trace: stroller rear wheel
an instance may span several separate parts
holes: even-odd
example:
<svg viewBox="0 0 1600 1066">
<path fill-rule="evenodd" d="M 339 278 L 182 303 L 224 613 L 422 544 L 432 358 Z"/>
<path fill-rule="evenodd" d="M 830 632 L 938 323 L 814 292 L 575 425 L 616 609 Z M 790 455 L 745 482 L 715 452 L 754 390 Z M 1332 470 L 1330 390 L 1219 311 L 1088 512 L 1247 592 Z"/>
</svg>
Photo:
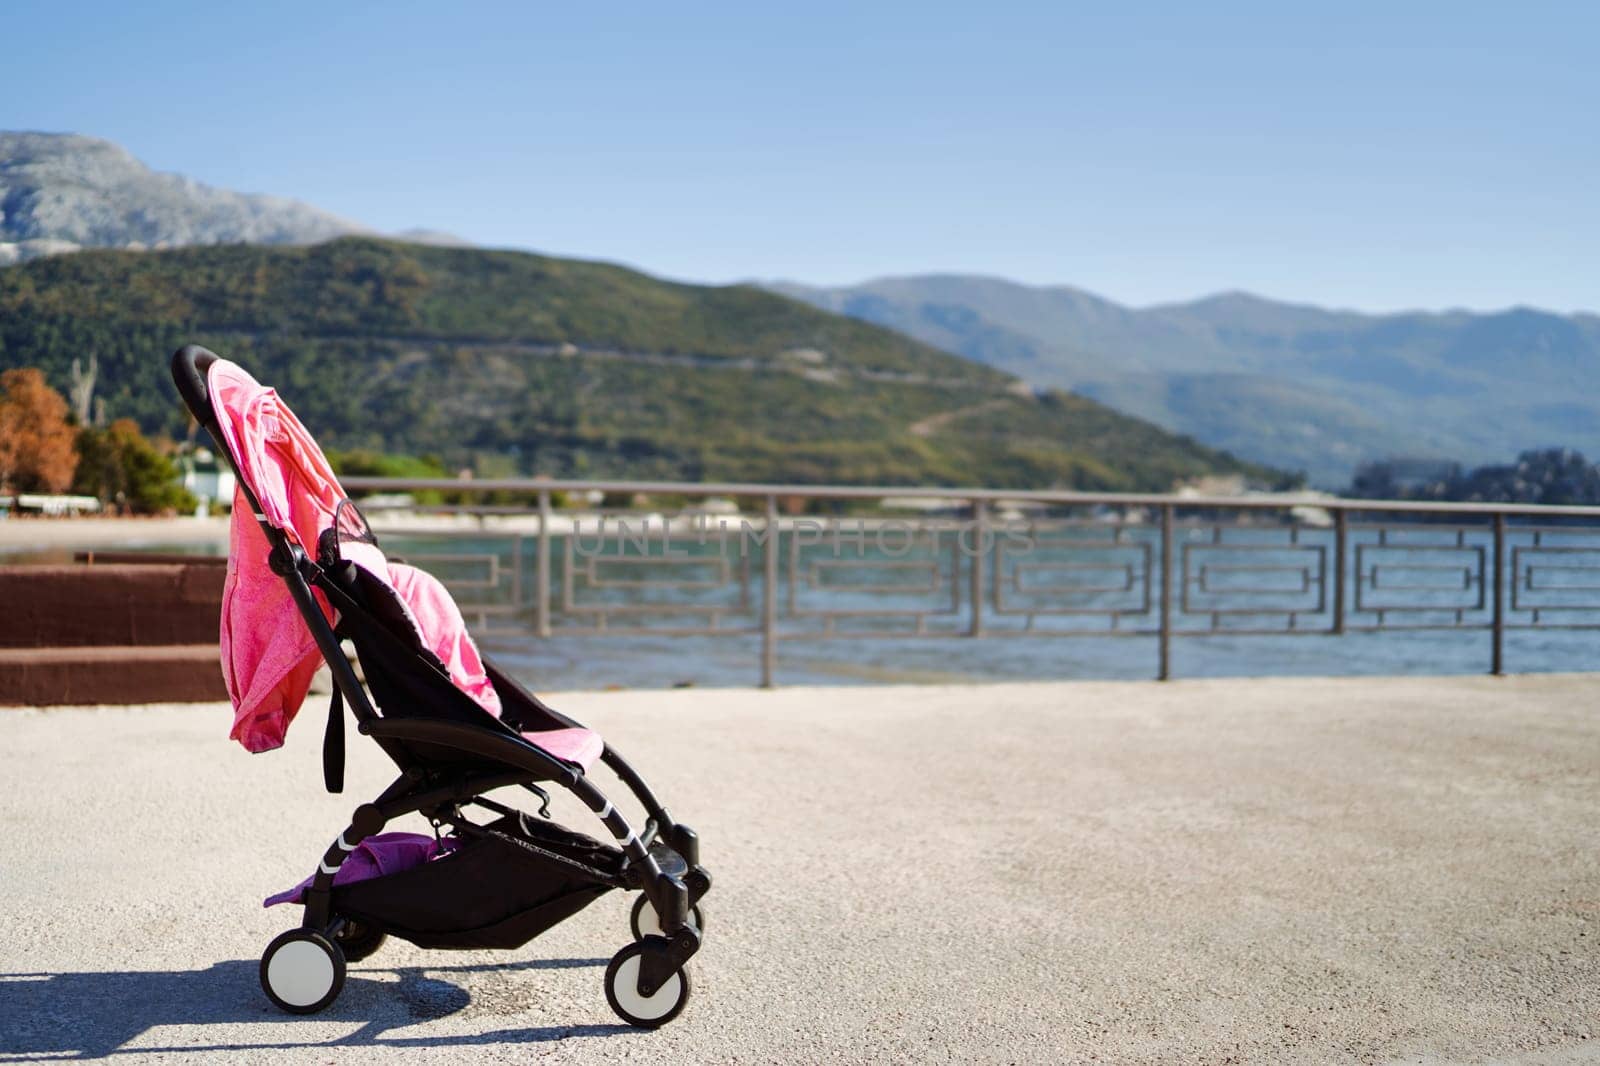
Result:
<svg viewBox="0 0 1600 1066">
<path fill-rule="evenodd" d="M 347 919 L 334 937 L 347 962 L 361 961 L 375 953 L 387 939 L 387 935 L 382 929 L 355 919 Z"/>
<path fill-rule="evenodd" d="M 678 968 L 657 988 L 645 995 L 638 986 L 643 954 L 653 946 L 666 944 L 664 938 L 652 937 L 654 943 L 638 942 L 625 946 L 613 957 L 605 972 L 605 991 L 608 1002 L 616 1014 L 628 1024 L 643 1028 L 658 1028 L 675 1018 L 685 1006 L 690 992 L 690 980 L 686 969 Z"/>
<path fill-rule="evenodd" d="M 658 915 L 646 896 L 642 892 L 634 902 L 630 917 L 630 928 L 636 940 L 652 935 L 661 936 L 663 932 Z M 692 905 L 689 911 L 689 922 L 704 938 L 705 930 L 704 918 L 700 905 Z"/>
<path fill-rule="evenodd" d="M 261 960 L 259 974 L 262 987 L 269 999 L 281 1009 L 291 1013 L 308 1014 L 323 1010 L 338 997 L 345 979 L 345 958 L 338 945 L 320 933 L 300 928 L 282 933 L 269 944 Z"/>
</svg>

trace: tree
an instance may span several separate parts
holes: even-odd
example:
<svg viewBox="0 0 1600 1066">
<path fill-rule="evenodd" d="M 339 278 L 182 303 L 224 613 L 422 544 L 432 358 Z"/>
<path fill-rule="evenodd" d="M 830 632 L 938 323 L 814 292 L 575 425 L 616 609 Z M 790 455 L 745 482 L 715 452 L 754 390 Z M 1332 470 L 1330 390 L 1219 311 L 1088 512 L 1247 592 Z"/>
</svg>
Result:
<svg viewBox="0 0 1600 1066">
<path fill-rule="evenodd" d="M 1571 449 L 1556 448 L 1521 452 L 1514 464 L 1486 465 L 1464 473 L 1458 465 L 1411 460 L 1362 464 L 1347 494 L 1354 497 L 1554 505 L 1591 505 L 1600 503 L 1600 466 L 1589 463 L 1581 453 Z M 1403 467 L 1428 473 L 1425 477 L 1402 478 Z"/>
<path fill-rule="evenodd" d="M 386 454 L 364 449 L 329 450 L 325 453 L 334 472 L 342 477 L 384 477 L 418 479 L 446 478 L 450 476 L 440 461 L 434 456 L 416 457 Z M 425 505 L 435 505 L 444 502 L 444 494 L 434 490 L 424 490 L 411 493 L 415 502 Z"/>
<path fill-rule="evenodd" d="M 104 503 L 117 505 L 135 513 L 156 513 L 193 510 L 197 503 L 195 497 L 179 483 L 178 466 L 140 432 L 132 419 L 120 419 L 103 429 L 86 427 L 79 433 L 77 445 L 81 459 L 75 484 L 77 491 L 96 496 Z"/>
<path fill-rule="evenodd" d="M 68 407 L 64 398 L 47 384 L 42 371 L 29 367 L 0 372 L 0 488 L 12 492 L 62 493 L 71 485 L 77 464 L 77 454 L 74 447 L 75 431 L 68 421 Z"/>
</svg>

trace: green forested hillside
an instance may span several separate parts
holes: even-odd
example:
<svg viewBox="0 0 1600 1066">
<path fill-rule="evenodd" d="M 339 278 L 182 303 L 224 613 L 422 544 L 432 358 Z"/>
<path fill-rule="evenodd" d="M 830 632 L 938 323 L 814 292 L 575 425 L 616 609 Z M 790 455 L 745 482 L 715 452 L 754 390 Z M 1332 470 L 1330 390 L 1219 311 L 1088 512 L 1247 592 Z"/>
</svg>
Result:
<svg viewBox="0 0 1600 1066">
<path fill-rule="evenodd" d="M 107 417 L 133 416 L 148 430 L 182 434 L 186 418 L 167 377 L 166 356 L 187 340 L 208 345 L 278 388 L 325 445 L 438 456 L 449 465 L 473 464 L 484 472 L 600 477 L 649 477 L 1165 489 L 1176 479 L 1206 472 L 1244 472 L 1267 480 L 1275 475 L 1070 394 L 1029 392 L 1010 377 L 878 327 L 746 286 L 708 287 L 664 282 L 624 268 L 520 253 L 429 247 L 351 237 L 310 248 L 227 246 L 152 252 L 88 251 L 0 269 L 0 368 L 37 364 L 63 389 L 73 358 L 97 357 Z"/>
</svg>

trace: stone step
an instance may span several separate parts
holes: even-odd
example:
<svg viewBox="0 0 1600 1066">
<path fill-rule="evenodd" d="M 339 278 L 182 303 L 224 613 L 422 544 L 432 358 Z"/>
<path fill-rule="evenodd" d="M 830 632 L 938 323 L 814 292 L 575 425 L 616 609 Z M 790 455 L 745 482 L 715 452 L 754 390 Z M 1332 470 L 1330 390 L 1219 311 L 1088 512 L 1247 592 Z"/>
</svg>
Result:
<svg viewBox="0 0 1600 1066">
<path fill-rule="evenodd" d="M 218 644 L 212 643 L 157 646 L 0 648 L 0 704 L 37 706 L 226 701 L 228 697 L 221 671 Z"/>
<path fill-rule="evenodd" d="M 191 645 L 209 642 L 215 657 L 225 568 L 214 564 L 0 566 L 0 648 Z"/>
</svg>

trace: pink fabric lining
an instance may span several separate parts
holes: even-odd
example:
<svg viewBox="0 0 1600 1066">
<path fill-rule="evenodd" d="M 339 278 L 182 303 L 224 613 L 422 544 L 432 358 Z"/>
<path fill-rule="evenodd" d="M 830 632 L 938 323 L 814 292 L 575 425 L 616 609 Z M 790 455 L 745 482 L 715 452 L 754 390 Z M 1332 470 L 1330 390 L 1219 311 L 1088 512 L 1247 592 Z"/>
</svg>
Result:
<svg viewBox="0 0 1600 1066">
<path fill-rule="evenodd" d="M 379 833 L 362 841 L 347 857 L 334 876 L 333 885 L 338 886 L 401 872 L 424 864 L 454 849 L 457 842 L 452 838 L 445 838 L 441 841 L 429 836 L 405 832 Z M 301 903 L 314 878 L 308 877 L 293 888 L 267 897 L 263 904 L 264 908 L 284 903 Z"/>
<path fill-rule="evenodd" d="M 438 657 L 455 683 L 478 703 L 498 718 L 502 710 L 500 699 L 487 675 L 478 651 L 469 635 L 458 607 L 441 582 L 431 574 L 406 565 L 390 562 L 388 566 L 389 583 L 395 588 L 413 621 L 423 644 Z"/>
<path fill-rule="evenodd" d="M 521 733 L 524 739 L 552 755 L 580 766 L 587 771 L 603 752 L 604 744 L 603 738 L 596 732 L 580 727 Z"/>
</svg>

